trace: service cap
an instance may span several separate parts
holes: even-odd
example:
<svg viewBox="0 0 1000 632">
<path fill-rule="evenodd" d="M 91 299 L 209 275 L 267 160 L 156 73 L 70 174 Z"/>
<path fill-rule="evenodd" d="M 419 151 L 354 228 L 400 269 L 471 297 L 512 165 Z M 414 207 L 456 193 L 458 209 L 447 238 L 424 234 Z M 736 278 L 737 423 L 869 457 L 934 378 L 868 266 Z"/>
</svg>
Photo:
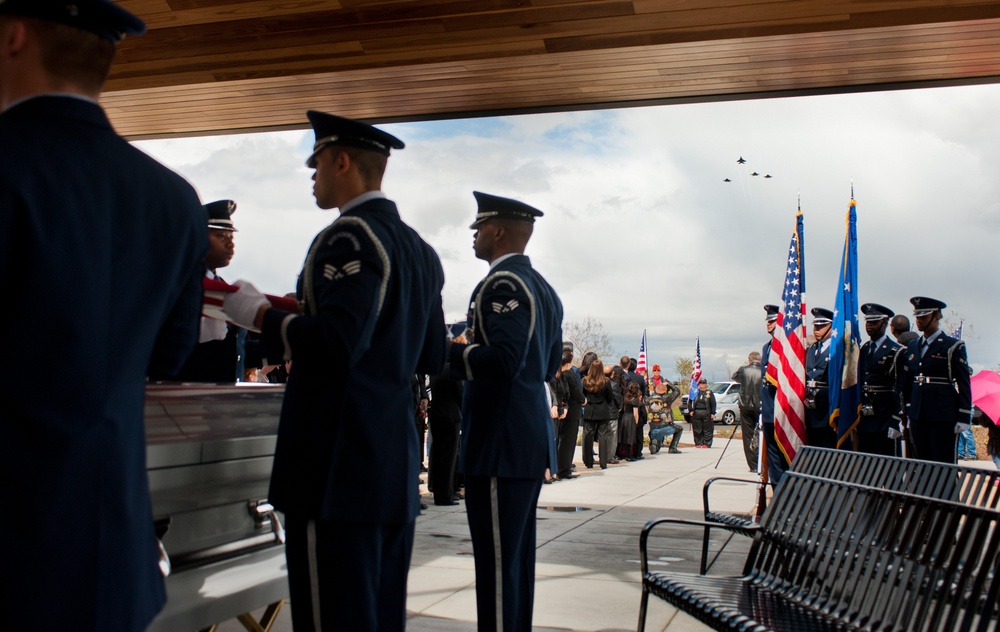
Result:
<svg viewBox="0 0 1000 632">
<path fill-rule="evenodd" d="M 865 321 L 879 321 L 894 316 L 894 312 L 890 309 L 884 306 L 873 303 L 865 303 L 860 308 L 861 312 L 865 315 Z"/>
<path fill-rule="evenodd" d="M 832 323 L 833 316 L 833 312 L 829 309 L 818 307 L 811 308 L 811 313 L 813 317 L 813 326 L 823 326 Z"/>
<path fill-rule="evenodd" d="M 378 153 L 389 157 L 391 149 L 403 149 L 405 145 L 400 139 L 369 124 L 309 109 L 306 113 L 315 134 L 315 141 L 312 153 L 306 161 L 307 168 L 315 168 L 315 158 L 319 151 L 329 145 L 337 145 L 353 147 Z"/>
<path fill-rule="evenodd" d="M 225 199 L 212 202 L 204 205 L 206 211 L 208 216 L 208 228 L 238 232 L 231 218 L 232 214 L 236 212 L 237 204 L 232 200 Z"/>
<path fill-rule="evenodd" d="M 910 299 L 911 304 L 914 306 L 913 316 L 917 317 L 929 315 L 935 311 L 940 310 L 946 307 L 945 303 L 939 300 L 931 298 L 917 296 Z"/>
<path fill-rule="evenodd" d="M 771 304 L 767 304 L 763 306 L 765 313 L 765 322 L 771 322 L 777 320 L 780 310 L 779 306 Z"/>
<path fill-rule="evenodd" d="M 126 34 L 141 35 L 147 30 L 143 20 L 109 0 L 0 0 L 0 14 L 15 15 L 68 25 L 93 33 L 112 42 L 117 42 L 123 39 Z"/>
<path fill-rule="evenodd" d="M 543 212 L 537 209 L 517 200 L 497 196 L 476 191 L 472 191 L 478 203 L 478 211 L 474 222 L 470 225 L 470 229 L 476 229 L 484 222 L 493 219 L 501 219 L 523 221 L 533 223 L 537 217 L 543 217 Z"/>
<path fill-rule="evenodd" d="M 707 384 L 708 382 L 707 378 L 706 378 L 703 377 L 698 380 L 698 384 Z"/>
</svg>

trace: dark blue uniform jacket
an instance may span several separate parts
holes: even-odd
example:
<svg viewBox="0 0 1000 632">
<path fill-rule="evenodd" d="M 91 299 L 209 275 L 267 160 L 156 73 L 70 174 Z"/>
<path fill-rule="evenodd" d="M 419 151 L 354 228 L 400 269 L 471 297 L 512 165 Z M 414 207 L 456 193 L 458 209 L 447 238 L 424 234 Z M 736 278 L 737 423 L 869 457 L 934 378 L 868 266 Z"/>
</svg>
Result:
<svg viewBox="0 0 1000 632">
<path fill-rule="evenodd" d="M 562 350 L 562 305 L 554 290 L 532 267 L 527 256 L 515 255 L 500 262 L 478 286 L 472 297 L 470 319 L 474 340 L 469 345 L 453 344 L 450 349 L 451 374 L 454 378 L 469 380 L 464 397 L 460 459 L 460 469 L 467 475 L 535 479 L 542 478 L 546 467 L 555 468 L 553 426 L 549 409 L 546 381 L 553 377 L 560 365 Z"/>
<path fill-rule="evenodd" d="M 809 382 L 815 382 L 815 408 L 805 410 L 807 428 L 816 428 L 829 427 L 829 392 L 828 374 L 830 337 L 823 341 L 813 343 L 806 351 L 806 364 L 807 398 L 809 389 Z"/>
<path fill-rule="evenodd" d="M 860 416 L 859 429 L 865 432 L 887 432 L 889 425 L 899 423 L 893 419 L 900 414 L 898 399 L 895 393 L 896 378 L 894 364 L 897 351 L 901 346 L 889 336 L 884 336 L 883 341 L 876 348 L 875 341 L 869 340 L 862 345 L 859 356 L 859 374 L 862 391 L 862 403 L 872 405 L 874 414 Z M 870 387 L 869 392 L 865 392 L 865 386 Z"/>
<path fill-rule="evenodd" d="M 909 422 L 916 425 L 970 423 L 972 406 L 970 382 L 971 378 L 967 360 L 965 344 L 942 333 L 931 342 L 922 357 L 920 350 L 921 336 L 908 343 L 897 380 L 897 386 L 905 406 L 904 412 Z"/>
<path fill-rule="evenodd" d="M 24 101 L 0 114 L 0 284 L 9 304 L 0 317 L 0 353 L 9 367 L 0 384 L 0 498 L 17 515 L 0 522 L 0 577 L 5 629 L 129 631 L 144 629 L 166 600 L 157 557 L 146 471 L 143 415 L 145 378 L 149 370 L 177 371 L 197 341 L 204 269 L 202 262 L 208 243 L 204 211 L 191 185 L 116 135 L 98 104 L 68 96 L 44 96 Z"/>
<path fill-rule="evenodd" d="M 266 311 L 262 332 L 265 359 L 272 363 L 288 357 L 292 360 L 281 416 L 269 498 L 278 509 L 301 517 L 354 523 L 405 524 L 414 521 L 419 510 L 418 477 L 421 460 L 415 424 L 411 381 L 415 373 L 438 375 L 444 366 L 447 341 L 441 299 L 444 273 L 435 251 L 401 220 L 395 204 L 382 198 L 362 203 L 343 214 L 314 239 L 300 276 L 297 294 L 303 305 L 301 316 L 273 309 Z"/>
</svg>

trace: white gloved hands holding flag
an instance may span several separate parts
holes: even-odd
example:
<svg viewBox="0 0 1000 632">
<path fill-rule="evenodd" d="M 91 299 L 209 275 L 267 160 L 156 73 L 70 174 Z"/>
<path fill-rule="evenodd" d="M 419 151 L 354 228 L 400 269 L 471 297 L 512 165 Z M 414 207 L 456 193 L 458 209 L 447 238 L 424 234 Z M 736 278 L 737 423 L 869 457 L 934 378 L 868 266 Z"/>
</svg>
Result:
<svg viewBox="0 0 1000 632">
<path fill-rule="evenodd" d="M 232 284 L 239 288 L 238 291 L 225 294 L 223 305 L 223 309 L 230 321 L 247 329 L 258 331 L 256 324 L 257 316 L 262 307 L 270 307 L 270 301 L 249 282 L 243 280 L 239 280 Z"/>
</svg>

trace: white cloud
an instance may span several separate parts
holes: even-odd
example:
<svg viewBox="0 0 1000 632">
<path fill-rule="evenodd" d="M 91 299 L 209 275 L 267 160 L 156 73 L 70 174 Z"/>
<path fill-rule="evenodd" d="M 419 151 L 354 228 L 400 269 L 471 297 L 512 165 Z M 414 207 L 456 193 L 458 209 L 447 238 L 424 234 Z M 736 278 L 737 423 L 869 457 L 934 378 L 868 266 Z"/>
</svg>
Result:
<svg viewBox="0 0 1000 632">
<path fill-rule="evenodd" d="M 561 295 L 568 320 L 594 315 L 611 331 L 617 352 L 637 353 L 642 330 L 647 328 L 651 358 L 672 372 L 675 356 L 692 356 L 695 336 L 700 334 L 706 374 L 719 379 L 765 341 L 762 304 L 778 302 L 798 196 L 804 210 L 808 305 L 829 306 L 834 299 L 852 180 L 858 202 L 860 302 L 875 301 L 909 314 L 908 297 L 918 294 L 940 298 L 974 325 L 981 338 L 968 341 L 970 357 L 977 368 L 994 367 L 1000 358 L 1000 342 L 991 339 L 988 323 L 1000 306 L 992 292 L 994 240 L 1000 227 L 1000 188 L 992 174 L 1000 157 L 1000 127 L 994 122 L 1000 86 L 987 86 L 717 103 L 393 125 L 385 127 L 408 143 L 392 156 L 383 189 L 399 203 L 403 217 L 437 249 L 446 271 L 445 306 L 449 319 L 461 319 L 467 310 L 469 294 L 488 266 L 472 254 L 473 189 L 518 198 L 544 210 L 527 253 Z M 316 209 L 311 194 L 311 171 L 302 166 L 312 139 L 306 131 L 145 142 L 139 146 L 185 174 L 207 200 L 229 197 L 239 202 L 237 255 L 225 276 L 248 278 L 274 294 L 291 290 L 312 237 L 336 215 Z"/>
</svg>

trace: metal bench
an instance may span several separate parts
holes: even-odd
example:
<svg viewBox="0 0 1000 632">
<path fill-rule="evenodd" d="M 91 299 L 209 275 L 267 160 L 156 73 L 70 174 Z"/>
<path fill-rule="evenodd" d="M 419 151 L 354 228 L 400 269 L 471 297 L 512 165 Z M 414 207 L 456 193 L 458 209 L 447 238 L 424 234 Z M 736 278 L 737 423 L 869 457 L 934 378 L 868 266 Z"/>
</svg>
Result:
<svg viewBox="0 0 1000 632">
<path fill-rule="evenodd" d="M 650 521 L 641 533 L 642 593 L 638 630 L 644 630 L 649 595 L 654 594 L 718 630 L 919 630 L 949 632 L 956 630 L 997 630 L 1000 611 L 1000 579 L 995 575 L 1000 563 L 1000 512 L 980 506 L 805 474 L 793 469 L 786 473 L 760 525 L 723 527 L 751 534 L 754 539 L 741 577 L 720 577 L 649 570 L 647 550 L 651 534 L 657 526 L 670 523 L 705 527 L 706 522 L 666 518 Z"/>
<path fill-rule="evenodd" d="M 993 468 L 986 469 L 893 457 L 885 457 L 844 450 L 834 450 L 807 446 L 800 449 L 790 471 L 885 489 L 993 508 L 1000 506 L 1000 471 Z M 704 528 L 700 573 L 706 574 L 734 534 L 752 535 L 746 528 L 754 525 L 756 516 L 715 511 L 710 508 L 710 488 L 716 481 L 760 486 L 760 481 L 725 477 L 716 477 L 705 481 L 703 489 L 704 520 L 711 525 Z M 711 528 L 732 528 L 730 534 L 712 560 L 708 560 Z"/>
</svg>

